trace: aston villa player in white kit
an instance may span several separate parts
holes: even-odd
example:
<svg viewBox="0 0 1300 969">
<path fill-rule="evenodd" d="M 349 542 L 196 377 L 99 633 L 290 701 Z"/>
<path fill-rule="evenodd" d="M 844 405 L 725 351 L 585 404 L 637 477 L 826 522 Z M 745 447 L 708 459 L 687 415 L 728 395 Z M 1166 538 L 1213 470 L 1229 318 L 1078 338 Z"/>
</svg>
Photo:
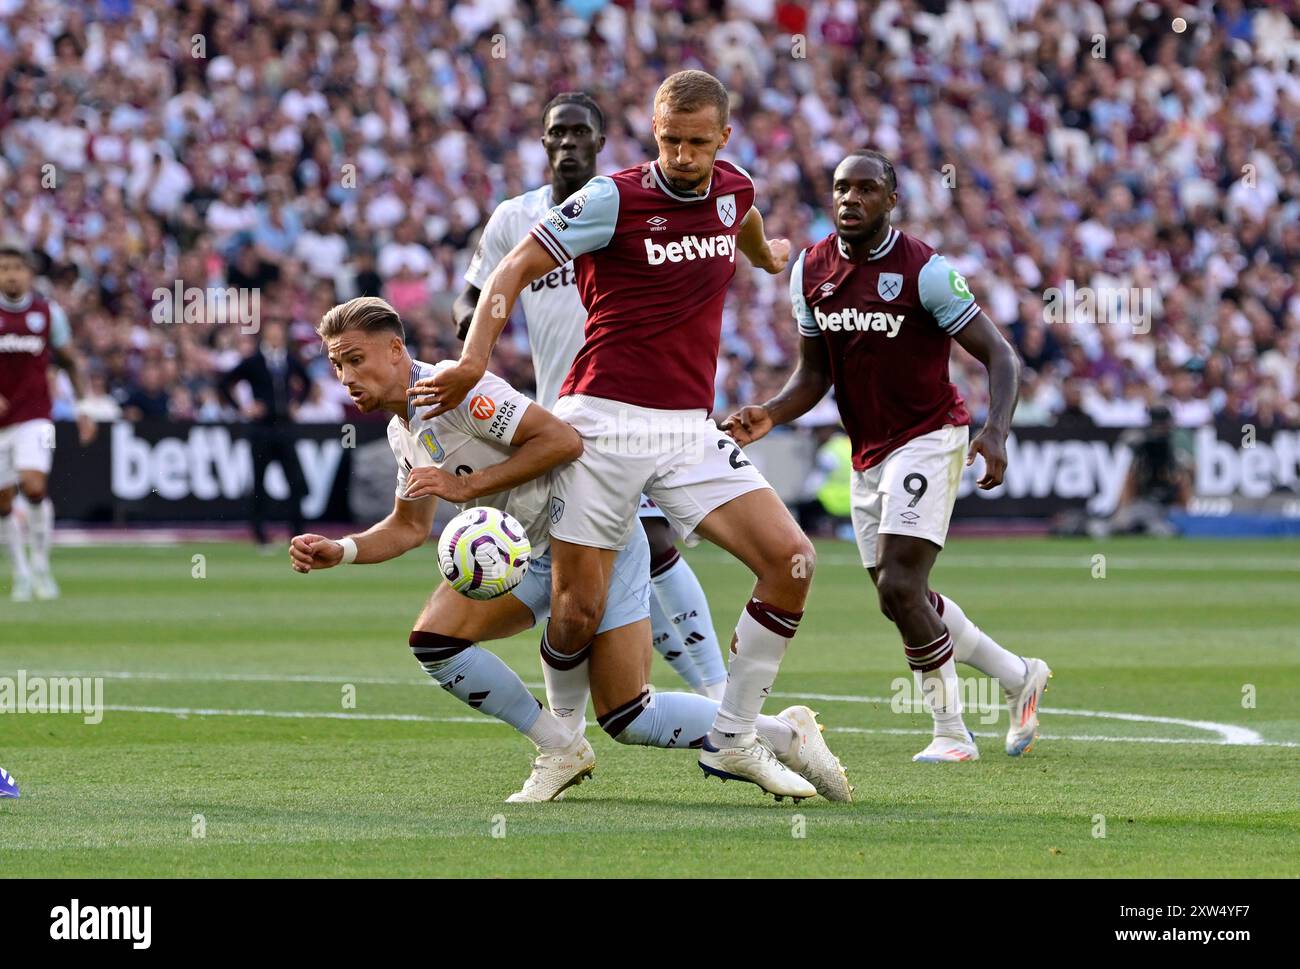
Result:
<svg viewBox="0 0 1300 969">
<path fill-rule="evenodd" d="M 555 414 L 576 427 L 584 442 L 583 456 L 552 475 L 553 604 L 546 642 L 562 655 L 579 655 L 587 647 L 602 611 L 604 582 L 618 551 L 629 542 L 642 492 L 656 502 L 682 536 L 695 533 L 728 550 L 748 566 L 759 580 L 735 627 L 726 689 L 714 723 L 700 750 L 700 764 L 707 774 L 752 781 L 771 794 L 849 799 L 842 770 L 816 790 L 796 773 L 791 753 L 756 735 L 755 722 L 803 614 L 814 562 L 814 549 L 770 486 L 734 442 L 710 420 L 725 295 L 740 253 L 766 272 L 781 273 L 789 259 L 788 241 L 766 239 L 750 176 L 733 164 L 715 158 L 730 136 L 728 93 L 717 79 L 701 71 L 682 71 L 666 79 L 655 95 L 653 129 L 660 153 L 657 160 L 592 181 L 552 211 L 502 261 L 483 289 L 460 363 L 412 389 L 415 405 L 442 412 L 459 404 L 481 375 L 515 301 L 526 285 L 572 260 L 587 317 L 586 339 L 561 390 Z M 817 731 L 812 718 L 800 728 L 806 735 Z"/>
<path fill-rule="evenodd" d="M 1043 661 L 1010 654 L 973 624 L 953 600 L 929 589 L 929 574 L 945 540 L 963 466 L 981 454 L 986 466 L 977 486 L 985 490 L 1000 484 L 1006 467 L 1005 442 L 1018 391 L 1019 359 L 972 296 L 964 278 L 935 249 L 891 226 L 890 214 L 897 201 L 895 172 L 886 156 L 867 150 L 851 153 L 836 169 L 833 186 L 836 232 L 799 254 L 791 271 L 791 301 L 801 336 L 800 363 L 784 389 L 766 404 L 744 407 L 722 424 L 740 444 L 747 444 L 812 409 L 833 384 L 842 421 L 853 445 L 852 520 L 863 563 L 876 586 L 881 611 L 896 624 L 934 720 L 934 741 L 912 759 L 929 763 L 978 760 L 978 750 L 962 719 L 955 664 L 962 661 L 997 679 L 1004 688 L 1011 720 L 1004 749 L 1014 757 L 1030 749 L 1036 736 L 1038 703 L 1051 672 Z M 990 376 L 990 406 L 985 426 L 967 447 L 970 416 L 947 372 L 953 339 L 984 364 Z"/>
<path fill-rule="evenodd" d="M 604 118 L 597 104 L 584 93 L 570 92 L 557 95 L 544 109 L 542 142 L 548 157 L 552 183 L 498 204 L 487 224 L 465 274 L 467 285 L 453 305 L 453 317 L 462 340 L 467 332 L 483 286 L 504 257 L 555 204 L 571 196 L 596 174 L 596 158 L 604 143 Z M 654 504 L 644 499 L 638 514 L 649 543 L 653 597 L 651 603 L 653 646 L 693 690 L 720 699 L 726 676 L 707 600 L 697 577 L 675 546 L 671 525 Z M 563 382 L 583 342 L 586 311 L 580 299 L 574 266 L 568 263 L 535 280 L 520 294 L 536 378 L 538 403 L 553 410 Z M 586 703 L 579 697 L 566 697 L 557 705 L 562 714 Z M 544 663 L 543 671 L 551 680 L 550 666 Z M 577 710 L 576 721 L 582 721 L 582 710 Z"/>
</svg>

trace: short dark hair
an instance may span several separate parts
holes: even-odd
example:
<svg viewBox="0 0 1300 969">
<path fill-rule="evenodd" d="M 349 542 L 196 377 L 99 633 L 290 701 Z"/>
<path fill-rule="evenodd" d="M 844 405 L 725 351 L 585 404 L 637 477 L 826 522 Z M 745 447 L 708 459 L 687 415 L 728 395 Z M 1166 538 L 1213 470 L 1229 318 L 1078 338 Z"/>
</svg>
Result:
<svg viewBox="0 0 1300 969">
<path fill-rule="evenodd" d="M 542 120 L 543 128 L 545 128 L 547 118 L 552 109 L 567 104 L 576 104 L 588 110 L 595 120 L 597 132 L 604 134 L 605 130 L 605 121 L 603 113 L 597 104 L 590 96 L 583 92 L 562 92 L 553 97 L 546 105 L 543 111 Z"/>
<path fill-rule="evenodd" d="M 323 340 L 328 340 L 350 330 L 374 331 L 389 331 L 405 340 L 404 329 L 399 315 L 388 302 L 378 297 L 367 296 L 356 298 L 332 308 L 325 314 L 316 328 L 319 335 Z"/>
<path fill-rule="evenodd" d="M 18 241 L 12 240 L 0 241 L 0 257 L 6 256 L 19 258 L 29 265 L 32 265 L 32 254 L 30 249 L 24 244 Z"/>
<path fill-rule="evenodd" d="M 897 189 L 897 182 L 896 173 L 892 161 L 884 154 L 876 150 L 862 148 L 851 151 L 847 157 L 865 157 L 877 160 L 882 166 L 888 185 L 889 191 L 894 193 Z"/>
</svg>

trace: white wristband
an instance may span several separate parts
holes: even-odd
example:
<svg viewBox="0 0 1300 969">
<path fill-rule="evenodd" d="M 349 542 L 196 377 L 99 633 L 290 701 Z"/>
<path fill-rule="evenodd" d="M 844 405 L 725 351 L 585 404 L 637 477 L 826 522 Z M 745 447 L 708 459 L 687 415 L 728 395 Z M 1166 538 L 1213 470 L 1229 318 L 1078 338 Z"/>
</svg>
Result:
<svg viewBox="0 0 1300 969">
<path fill-rule="evenodd" d="M 340 564 L 346 565 L 354 562 L 358 554 L 358 548 L 355 540 L 350 537 L 346 537 L 338 541 L 343 549 L 343 556 Z"/>
</svg>

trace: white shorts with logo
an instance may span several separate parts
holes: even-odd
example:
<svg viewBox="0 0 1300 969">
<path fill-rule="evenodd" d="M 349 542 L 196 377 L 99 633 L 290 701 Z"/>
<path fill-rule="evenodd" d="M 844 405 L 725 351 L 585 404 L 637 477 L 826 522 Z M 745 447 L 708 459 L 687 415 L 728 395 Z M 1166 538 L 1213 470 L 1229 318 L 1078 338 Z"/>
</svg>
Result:
<svg viewBox="0 0 1300 969">
<path fill-rule="evenodd" d="M 914 535 L 942 547 L 945 542 L 964 464 L 968 441 L 968 426 L 945 427 L 913 439 L 892 452 L 880 463 L 863 472 L 853 471 L 851 487 L 851 519 L 863 565 L 870 568 L 877 564 L 878 534 Z"/>
<path fill-rule="evenodd" d="M 770 486 L 731 438 L 717 428 L 704 410 L 659 410 L 586 395 L 568 395 L 559 399 L 553 413 L 576 428 L 585 446 L 581 458 L 552 471 L 551 536 L 570 543 L 606 549 L 624 549 L 637 518 L 643 495 L 650 498 L 683 538 L 689 535 L 710 512 L 738 496 Z"/>
<path fill-rule="evenodd" d="M 12 486 L 18 481 L 19 471 L 36 471 L 48 475 L 52 466 L 54 450 L 54 423 L 47 419 L 36 419 L 0 428 L 0 489 Z"/>
</svg>

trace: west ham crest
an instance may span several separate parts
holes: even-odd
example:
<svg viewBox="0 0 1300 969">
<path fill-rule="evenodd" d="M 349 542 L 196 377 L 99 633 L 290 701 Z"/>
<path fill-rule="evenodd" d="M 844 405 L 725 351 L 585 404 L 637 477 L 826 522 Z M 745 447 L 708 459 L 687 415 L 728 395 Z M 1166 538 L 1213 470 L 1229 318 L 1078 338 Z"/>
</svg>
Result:
<svg viewBox="0 0 1300 969">
<path fill-rule="evenodd" d="M 903 281 L 902 275 L 897 273 L 880 273 L 878 277 L 877 291 L 880 298 L 885 301 L 893 301 L 901 292 Z"/>
<path fill-rule="evenodd" d="M 734 194 L 728 194 L 718 197 L 716 200 L 717 214 L 724 227 L 730 227 L 735 223 L 737 211 L 736 201 Z"/>
<path fill-rule="evenodd" d="M 565 503 L 563 499 L 552 496 L 550 506 L 550 519 L 553 525 L 558 523 L 563 515 Z"/>
<path fill-rule="evenodd" d="M 46 323 L 45 315 L 39 311 L 31 311 L 26 314 L 26 324 L 29 330 L 34 333 L 40 333 L 45 329 Z"/>
</svg>

